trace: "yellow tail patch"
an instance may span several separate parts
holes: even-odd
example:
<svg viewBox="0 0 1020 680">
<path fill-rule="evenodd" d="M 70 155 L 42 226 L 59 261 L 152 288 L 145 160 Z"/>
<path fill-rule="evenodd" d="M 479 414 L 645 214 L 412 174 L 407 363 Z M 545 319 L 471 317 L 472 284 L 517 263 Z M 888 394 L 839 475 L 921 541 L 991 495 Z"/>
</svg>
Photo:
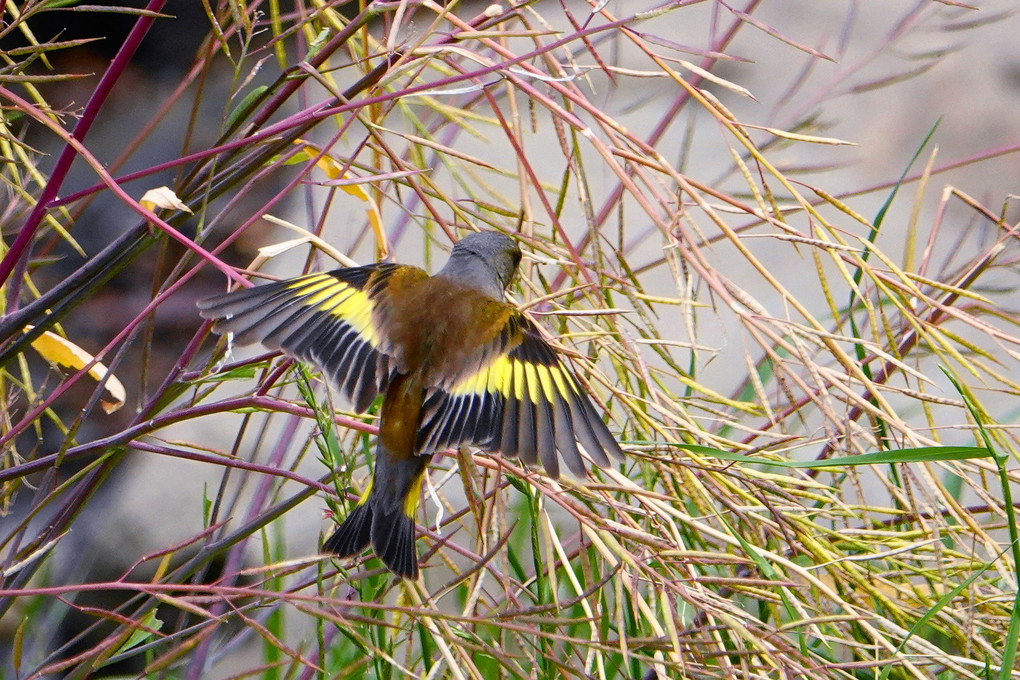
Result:
<svg viewBox="0 0 1020 680">
<path fill-rule="evenodd" d="M 413 519 L 416 513 L 421 493 L 421 483 L 423 475 L 418 475 L 412 483 L 404 500 L 403 513 L 409 518 Z"/>
<path fill-rule="evenodd" d="M 359 499 L 357 505 L 360 506 L 365 504 L 368 500 L 371 493 L 373 483 L 374 479 L 370 479 L 365 489 Z"/>
</svg>

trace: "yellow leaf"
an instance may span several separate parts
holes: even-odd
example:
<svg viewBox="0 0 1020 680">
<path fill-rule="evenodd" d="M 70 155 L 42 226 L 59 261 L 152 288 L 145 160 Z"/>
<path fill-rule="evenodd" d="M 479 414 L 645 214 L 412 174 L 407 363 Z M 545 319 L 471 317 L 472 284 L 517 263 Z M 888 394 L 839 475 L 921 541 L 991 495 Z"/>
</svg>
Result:
<svg viewBox="0 0 1020 680">
<path fill-rule="evenodd" d="M 165 186 L 162 186 L 157 188 L 148 190 L 139 201 L 142 206 L 148 210 L 152 211 L 158 208 L 184 211 L 188 213 L 192 213 L 191 209 L 179 199 L 171 189 Z"/>
<path fill-rule="evenodd" d="M 82 369 L 87 365 L 94 361 L 94 357 L 83 349 L 64 338 L 49 331 L 45 331 L 42 335 L 32 341 L 31 345 L 43 358 L 52 363 L 78 370 Z M 112 413 L 122 407 L 126 398 L 126 392 L 123 385 L 115 375 L 110 374 L 105 383 L 105 389 L 109 396 L 109 400 L 101 400 L 101 406 L 106 413 Z M 102 381 L 108 374 L 108 369 L 102 363 L 97 361 L 88 371 L 89 375 L 98 381 Z M 32 330 L 33 326 L 25 326 L 25 332 Z"/>
<path fill-rule="evenodd" d="M 377 259 L 382 259 L 388 256 L 389 250 L 388 244 L 382 224 L 381 215 L 377 203 L 363 187 L 357 184 L 339 185 L 344 192 L 368 204 L 366 212 L 370 224 L 376 237 L 377 245 Z M 343 171 L 343 166 L 335 161 L 329 154 L 323 154 L 321 149 L 305 140 L 299 139 L 293 142 L 302 147 L 302 152 L 308 160 L 318 157 L 315 165 L 321 170 L 332 180 L 349 177 Z"/>
</svg>

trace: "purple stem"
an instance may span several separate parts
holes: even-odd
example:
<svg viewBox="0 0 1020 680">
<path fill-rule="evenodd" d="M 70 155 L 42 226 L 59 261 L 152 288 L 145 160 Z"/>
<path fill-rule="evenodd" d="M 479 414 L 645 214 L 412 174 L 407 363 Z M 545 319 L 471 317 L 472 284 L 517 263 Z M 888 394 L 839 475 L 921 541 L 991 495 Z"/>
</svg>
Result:
<svg viewBox="0 0 1020 680">
<path fill-rule="evenodd" d="M 16 310 L 23 276 L 26 270 L 31 243 L 51 202 L 56 196 L 67 174 L 76 155 L 73 145 L 67 143 L 61 153 L 50 177 L 17 237 L 0 263 L 0 285 L 7 281 L 16 268 L 17 274 L 8 289 L 7 312 Z M 72 138 L 82 141 L 98 115 L 99 111 L 136 52 L 138 47 L 157 17 L 144 15 L 139 17 L 108 69 L 102 77 L 71 134 Z M 149 0 L 146 8 L 147 12 L 158 13 L 167 0 Z"/>
<path fill-rule="evenodd" d="M 114 435 L 69 448 L 62 454 L 49 454 L 0 470 L 0 483 L 42 471 L 59 463 L 74 460 L 113 448 L 127 445 L 138 437 L 142 437 L 169 425 L 204 415 L 240 410 L 255 409 L 280 412 L 312 419 L 316 413 L 310 408 L 266 396 L 251 396 L 249 397 L 233 398 L 211 404 L 199 405 L 150 419 L 129 427 Z M 334 423 L 340 426 L 373 434 L 377 434 L 377 427 L 357 419 L 335 414 Z"/>
<path fill-rule="evenodd" d="M 127 445 L 131 449 L 179 459 L 197 461 L 212 465 L 249 471 L 272 477 L 285 478 L 305 486 L 329 494 L 335 494 L 333 486 L 300 475 L 283 468 L 276 464 L 261 464 L 248 462 L 243 460 L 216 455 L 204 454 L 164 445 L 157 445 L 147 441 L 139 440 L 132 440 Z M 254 519 L 253 515 L 247 519 Z"/>
<path fill-rule="evenodd" d="M 146 169 L 118 177 L 118 183 L 134 180 L 173 167 L 216 155 L 225 151 L 243 147 L 250 147 L 259 142 L 272 140 L 294 128 L 316 122 L 340 114 L 387 102 L 421 92 L 451 86 L 503 70 L 559 48 L 569 43 L 572 38 L 565 38 L 523 55 L 481 68 L 413 86 L 394 92 L 385 92 L 353 102 L 339 102 L 334 96 L 305 108 L 269 126 L 247 136 Z M 63 205 L 106 188 L 105 184 L 98 184 L 50 204 L 54 206 Z M 622 26 L 631 19 L 624 19 L 583 31 L 583 35 L 592 35 Z M 567 117 L 568 122 L 579 128 L 585 127 L 582 121 L 575 117 Z M 453 40 L 448 38 L 435 43 L 444 44 Z"/>
<path fill-rule="evenodd" d="M 647 146 L 655 146 L 673 124 L 690 97 L 689 92 L 685 91 L 679 94 L 665 115 L 660 118 L 658 123 L 646 140 Z M 618 182 L 603 203 L 602 207 L 594 218 L 595 226 L 601 228 L 616 209 L 625 189 L 623 182 Z M 744 24 L 739 19 L 735 19 L 724 35 L 710 45 L 709 52 L 713 55 L 720 51 L 733 40 L 737 32 Z M 707 71 L 719 60 L 716 56 L 707 56 L 699 63 L 699 67 Z M 561 271 L 552 282 L 553 290 L 561 287 L 566 278 L 566 271 Z M 761 2 L 761 0 L 751 0 L 742 11 L 745 14 L 751 14 Z M 588 232 L 581 238 L 577 249 L 582 252 L 586 248 L 592 234 Z M 692 74 L 688 82 L 697 87 L 703 79 L 700 75 Z"/>
<path fill-rule="evenodd" d="M 200 680 L 205 674 L 209 652 L 215 642 L 214 636 L 206 636 L 199 644 L 191 660 L 186 677 L 190 680 Z M 244 549 L 248 536 L 233 545 L 228 553 L 223 571 L 224 577 L 219 583 L 225 582 L 231 586 L 235 584 L 241 568 L 244 554 Z M 292 415 L 285 427 L 285 431 L 278 441 L 277 446 L 266 464 L 267 468 L 275 468 L 280 466 L 295 435 L 300 419 Z M 245 520 L 246 525 L 257 519 L 262 513 L 261 508 L 276 483 L 271 476 L 262 480 L 250 504 Z M 221 617 L 227 610 L 227 603 L 222 601 L 214 603 L 208 610 L 214 617 Z"/>
</svg>

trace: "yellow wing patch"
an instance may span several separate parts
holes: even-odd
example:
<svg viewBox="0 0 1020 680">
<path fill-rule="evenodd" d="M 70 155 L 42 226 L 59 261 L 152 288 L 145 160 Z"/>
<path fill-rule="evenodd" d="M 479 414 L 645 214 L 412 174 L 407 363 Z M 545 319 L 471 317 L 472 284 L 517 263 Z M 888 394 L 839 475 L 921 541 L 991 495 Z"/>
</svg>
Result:
<svg viewBox="0 0 1020 680">
<path fill-rule="evenodd" d="M 488 349 L 492 355 L 479 369 L 445 388 L 435 388 L 427 395 L 418 440 L 418 452 L 428 454 L 456 445 L 475 445 L 510 456 L 520 455 L 526 464 L 540 461 L 552 476 L 558 473 L 558 455 L 575 474 L 584 475 L 585 466 L 577 444 L 599 465 L 608 465 L 608 455 L 622 458 L 622 453 L 589 399 L 531 322 L 521 315 L 514 315 L 501 335 Z"/>
<path fill-rule="evenodd" d="M 393 358 L 386 353 L 384 333 L 374 324 L 375 295 L 384 290 L 394 272 L 400 269 L 400 265 L 378 264 L 309 275 L 218 296 L 201 302 L 199 307 L 204 317 L 216 320 L 215 330 L 220 333 L 233 333 L 239 345 L 260 342 L 270 349 L 278 349 L 291 356 L 320 368 L 333 386 L 354 403 L 356 411 L 363 412 L 388 383 Z"/>
<path fill-rule="evenodd" d="M 372 322 L 372 314 L 373 302 L 366 293 L 328 274 L 317 274 L 295 280 L 288 288 L 301 296 L 298 301 L 302 304 L 330 314 L 349 324 L 355 332 L 369 342 L 374 348 L 380 346 L 380 337 Z"/>
<path fill-rule="evenodd" d="M 571 398 L 579 392 L 573 379 L 561 365 L 550 366 L 531 363 L 518 359 L 510 359 L 505 354 L 497 357 L 487 366 L 461 380 L 448 391 L 450 395 L 458 397 L 474 395 L 494 394 L 506 398 L 513 392 L 514 398 L 520 400 L 526 397 L 533 403 Z"/>
</svg>

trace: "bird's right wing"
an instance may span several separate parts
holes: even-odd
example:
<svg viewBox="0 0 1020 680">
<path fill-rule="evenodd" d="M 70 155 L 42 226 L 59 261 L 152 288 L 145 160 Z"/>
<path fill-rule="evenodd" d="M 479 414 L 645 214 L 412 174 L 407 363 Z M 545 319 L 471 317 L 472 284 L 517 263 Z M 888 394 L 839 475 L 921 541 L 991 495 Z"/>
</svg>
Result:
<svg viewBox="0 0 1020 680">
<path fill-rule="evenodd" d="M 588 396 L 573 375 L 559 360 L 536 326 L 520 312 L 514 311 L 508 317 L 500 333 L 482 350 L 480 366 L 460 374 L 450 385 L 435 386 L 427 393 L 417 443 L 418 452 L 425 454 L 460 445 L 473 445 L 533 464 L 540 461 L 549 476 L 558 477 L 560 459 L 576 476 L 585 476 L 586 467 L 578 448 L 578 442 L 598 466 L 609 466 L 609 457 L 623 459 L 623 452 Z"/>
<path fill-rule="evenodd" d="M 427 278 L 427 273 L 415 267 L 381 263 L 312 274 L 211 297 L 197 304 L 203 317 L 217 320 L 213 330 L 222 334 L 232 333 L 239 344 L 261 343 L 268 348 L 282 350 L 285 354 L 314 365 L 322 370 L 332 385 L 353 403 L 357 413 L 366 411 L 376 396 L 385 390 L 396 362 L 383 330 L 377 327 L 374 313 L 395 273 L 402 279 Z"/>
</svg>

